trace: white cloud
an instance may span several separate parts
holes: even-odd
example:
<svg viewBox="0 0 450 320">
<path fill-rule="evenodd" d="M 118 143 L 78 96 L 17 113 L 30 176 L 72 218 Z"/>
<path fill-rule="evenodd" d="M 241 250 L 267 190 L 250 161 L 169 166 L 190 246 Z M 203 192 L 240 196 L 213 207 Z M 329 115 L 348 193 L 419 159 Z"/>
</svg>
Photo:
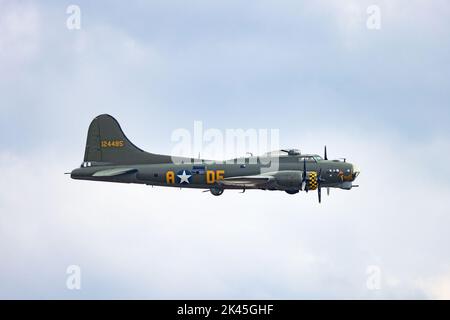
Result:
<svg viewBox="0 0 450 320">
<path fill-rule="evenodd" d="M 418 287 L 425 291 L 428 297 L 432 299 L 446 300 L 450 300 L 450 273 L 438 275 L 425 279 L 421 279 L 416 282 Z"/>
<path fill-rule="evenodd" d="M 7 1 L 0 1 L 0 67 L 6 68 L 12 65 L 25 63 L 34 58 L 38 53 L 40 49 L 41 18 L 36 6 L 28 2 L 21 2 L 19 3 Z"/>
</svg>

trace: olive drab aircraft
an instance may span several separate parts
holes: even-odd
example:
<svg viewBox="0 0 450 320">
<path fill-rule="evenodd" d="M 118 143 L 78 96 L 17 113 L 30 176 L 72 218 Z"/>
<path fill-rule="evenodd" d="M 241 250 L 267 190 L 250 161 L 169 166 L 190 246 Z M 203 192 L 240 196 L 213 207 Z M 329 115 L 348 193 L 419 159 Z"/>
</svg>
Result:
<svg viewBox="0 0 450 320">
<path fill-rule="evenodd" d="M 328 160 L 326 146 L 324 150 L 324 157 L 314 154 L 303 154 L 297 149 L 280 150 L 259 156 L 237 158 L 225 161 L 215 161 L 183 157 L 175 157 L 145 152 L 133 144 L 125 135 L 116 119 L 109 115 L 105 114 L 96 117 L 89 126 L 85 150 L 84 159 L 80 167 L 73 170 L 70 174 L 72 179 L 126 183 L 136 183 L 157 186 L 203 189 L 216 196 L 221 195 L 225 189 L 239 189 L 243 192 L 248 189 L 271 190 L 277 190 L 284 191 L 289 194 L 295 194 L 301 191 L 312 191 L 317 190 L 319 203 L 321 202 L 321 189 L 326 187 L 328 195 L 330 188 L 338 188 L 348 190 L 358 186 L 353 183 L 359 173 L 355 166 L 345 160 Z"/>
</svg>

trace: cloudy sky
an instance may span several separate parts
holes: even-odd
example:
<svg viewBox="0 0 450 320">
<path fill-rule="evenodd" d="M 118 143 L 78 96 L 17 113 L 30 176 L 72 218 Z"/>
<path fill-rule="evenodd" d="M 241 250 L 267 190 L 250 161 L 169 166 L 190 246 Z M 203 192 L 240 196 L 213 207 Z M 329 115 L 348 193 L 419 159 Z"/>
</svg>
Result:
<svg viewBox="0 0 450 320">
<path fill-rule="evenodd" d="M 389 298 L 450 298 L 450 128 L 450 4 L 447 0 L 350 1 L 128 1 L 0 1 L 0 230 L 0 298 L 289 298 Z M 244 194 L 228 190 L 219 198 L 200 191 L 76 181 L 63 174 L 81 164 L 88 125 L 93 117 L 104 112 L 117 117 L 130 140 L 147 151 L 169 154 L 173 147 L 170 135 L 178 128 L 192 129 L 195 120 L 202 121 L 205 128 L 279 129 L 281 146 L 300 148 L 303 152 L 321 153 L 325 143 L 332 158 L 344 157 L 360 166 L 359 188 L 349 191 L 335 190 L 318 205 L 316 193 L 289 195 L 283 192 L 248 191 Z M 66 288 L 67 266 L 81 267 L 81 291 Z M 77 4 L 81 10 L 81 29 L 67 29 L 67 6 Z M 380 8 L 380 30 L 367 29 L 367 9 L 371 4 Z M 380 285 L 372 286 L 375 275 Z"/>
</svg>

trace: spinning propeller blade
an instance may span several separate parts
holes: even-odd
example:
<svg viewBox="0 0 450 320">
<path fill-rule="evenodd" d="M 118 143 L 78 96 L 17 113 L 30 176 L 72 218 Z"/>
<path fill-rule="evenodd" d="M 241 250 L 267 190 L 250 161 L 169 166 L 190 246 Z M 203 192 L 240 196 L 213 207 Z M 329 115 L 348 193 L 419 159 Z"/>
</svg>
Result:
<svg viewBox="0 0 450 320">
<path fill-rule="evenodd" d="M 321 185 L 322 181 L 321 174 L 322 170 L 320 167 L 317 178 L 317 182 L 318 188 L 317 187 L 318 193 L 318 200 L 320 204 L 321 202 Z"/>
<path fill-rule="evenodd" d="M 306 164 L 306 160 L 304 157 L 303 167 L 303 171 L 302 184 L 301 188 L 307 192 L 308 192 L 307 177 Z"/>
</svg>

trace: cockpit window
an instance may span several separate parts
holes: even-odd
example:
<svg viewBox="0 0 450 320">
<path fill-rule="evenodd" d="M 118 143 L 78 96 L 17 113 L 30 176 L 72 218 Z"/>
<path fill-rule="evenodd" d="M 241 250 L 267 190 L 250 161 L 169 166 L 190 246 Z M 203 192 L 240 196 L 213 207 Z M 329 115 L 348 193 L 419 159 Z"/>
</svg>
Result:
<svg viewBox="0 0 450 320">
<path fill-rule="evenodd" d="M 303 162 L 304 160 L 308 161 L 312 161 L 317 162 L 323 160 L 321 156 L 315 155 L 309 155 L 307 156 L 302 156 L 298 158 L 299 160 L 299 162 Z"/>
</svg>

